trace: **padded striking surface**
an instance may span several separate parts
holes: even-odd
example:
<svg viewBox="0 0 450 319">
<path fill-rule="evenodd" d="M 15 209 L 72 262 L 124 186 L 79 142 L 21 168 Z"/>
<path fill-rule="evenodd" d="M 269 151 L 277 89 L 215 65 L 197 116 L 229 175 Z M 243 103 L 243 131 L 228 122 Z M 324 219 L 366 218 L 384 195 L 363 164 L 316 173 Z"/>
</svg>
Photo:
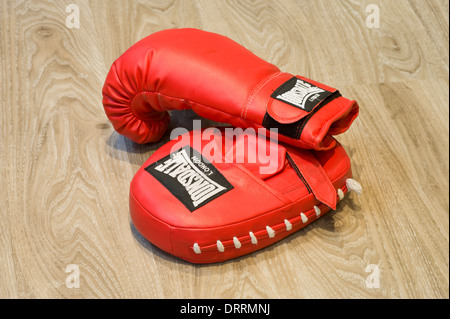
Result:
<svg viewBox="0 0 450 319">
<path fill-rule="evenodd" d="M 351 177 L 350 161 L 344 149 L 337 142 L 331 150 L 319 152 L 294 148 L 288 145 L 278 145 L 265 138 L 241 135 L 233 140 L 227 137 L 226 128 L 189 132 L 169 142 L 156 151 L 137 172 L 131 183 L 130 192 L 130 209 L 132 221 L 140 233 L 151 242 L 165 251 L 191 262 L 206 263 L 222 261 L 253 252 L 276 242 L 311 223 L 330 210 L 336 208 L 336 203 L 347 191 L 346 181 Z M 197 142 L 201 133 L 210 137 Z M 259 156 L 262 149 L 269 157 Z"/>
</svg>

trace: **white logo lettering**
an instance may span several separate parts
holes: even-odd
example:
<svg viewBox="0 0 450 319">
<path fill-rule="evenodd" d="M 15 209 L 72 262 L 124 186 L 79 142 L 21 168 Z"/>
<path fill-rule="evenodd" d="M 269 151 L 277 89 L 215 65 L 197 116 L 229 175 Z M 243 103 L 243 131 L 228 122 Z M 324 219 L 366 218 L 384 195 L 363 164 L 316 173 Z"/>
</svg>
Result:
<svg viewBox="0 0 450 319">
<path fill-rule="evenodd" d="M 320 92 L 321 93 L 326 91 L 320 88 L 319 88 L 297 78 L 297 81 L 294 87 L 288 91 L 281 94 L 276 97 L 279 99 L 295 105 L 303 109 L 307 108 L 305 105 L 308 99 L 312 101 L 318 97 Z"/>
<path fill-rule="evenodd" d="M 80 286 L 80 273 L 79 266 L 75 264 L 68 264 L 66 268 L 65 273 L 70 273 L 66 278 L 66 287 L 70 289 L 75 288 L 79 288 Z"/>
<path fill-rule="evenodd" d="M 370 13 L 366 18 L 366 27 L 369 28 L 380 28 L 380 9 L 378 5 L 374 4 L 369 4 L 366 8 L 366 13 Z"/>
<path fill-rule="evenodd" d="M 264 127 L 257 130 L 250 128 L 243 129 L 238 127 L 232 128 L 226 128 L 224 134 L 217 128 L 212 127 L 201 131 L 201 120 L 194 120 L 193 123 L 194 132 L 199 132 L 189 137 L 187 130 L 183 128 L 175 128 L 170 135 L 171 140 L 179 139 L 171 148 L 170 152 L 174 153 L 184 146 L 192 142 L 193 148 L 198 150 L 202 149 L 202 154 L 206 157 L 213 163 L 260 163 L 259 173 L 263 174 L 273 174 L 278 168 L 279 161 L 278 134 L 278 128 L 272 128 L 267 131 Z M 211 176 L 213 173 L 201 160 L 193 156 L 192 160 L 207 176 Z M 202 141 L 209 141 L 202 148 Z M 271 142 L 267 144 L 267 138 L 270 138 Z"/>
<path fill-rule="evenodd" d="M 171 154 L 171 158 L 167 160 L 163 163 L 156 166 L 154 169 L 175 179 L 182 185 L 190 196 L 194 207 L 196 207 L 215 195 L 227 189 L 210 178 L 207 174 L 211 175 L 213 173 L 210 168 L 197 157 L 195 155 L 190 158 L 185 149 L 182 149 L 177 152 Z"/>
<path fill-rule="evenodd" d="M 366 287 L 369 288 L 373 289 L 374 288 L 380 288 L 380 270 L 378 265 L 374 264 L 369 264 L 364 271 L 372 273 L 366 278 Z"/>
<path fill-rule="evenodd" d="M 69 29 L 76 28 L 80 28 L 80 10 L 78 5 L 74 4 L 70 4 L 66 6 L 66 12 L 71 14 L 67 15 L 66 22 L 66 27 L 71 28 Z"/>
</svg>

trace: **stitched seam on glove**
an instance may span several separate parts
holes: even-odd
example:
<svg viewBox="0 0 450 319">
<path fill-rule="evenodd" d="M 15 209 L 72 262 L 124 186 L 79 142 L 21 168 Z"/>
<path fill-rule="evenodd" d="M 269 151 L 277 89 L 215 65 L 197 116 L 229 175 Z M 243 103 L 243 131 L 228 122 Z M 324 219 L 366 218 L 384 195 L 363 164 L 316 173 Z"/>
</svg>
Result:
<svg viewBox="0 0 450 319">
<path fill-rule="evenodd" d="M 211 110 L 215 112 L 217 112 L 228 115 L 234 115 L 229 113 L 201 103 L 191 100 L 179 97 L 174 97 L 163 93 L 152 91 L 142 91 L 133 96 L 133 99 L 140 94 L 155 94 L 163 96 L 167 98 L 172 99 L 191 104 L 196 104 L 200 106 Z M 138 117 L 133 113 L 138 120 L 144 121 L 146 121 Z M 172 108 L 174 109 L 167 109 L 163 111 L 177 110 L 176 109 L 176 108 Z M 128 104 L 131 110 L 131 103 Z M 256 124 L 256 123 L 249 121 L 252 123 Z"/>
<path fill-rule="evenodd" d="M 257 93 L 271 80 L 282 73 L 283 72 L 279 71 L 272 74 L 261 80 L 248 97 L 244 105 L 241 110 L 241 117 L 245 119 L 246 119 L 247 115 L 247 112 L 250 105 Z"/>
</svg>

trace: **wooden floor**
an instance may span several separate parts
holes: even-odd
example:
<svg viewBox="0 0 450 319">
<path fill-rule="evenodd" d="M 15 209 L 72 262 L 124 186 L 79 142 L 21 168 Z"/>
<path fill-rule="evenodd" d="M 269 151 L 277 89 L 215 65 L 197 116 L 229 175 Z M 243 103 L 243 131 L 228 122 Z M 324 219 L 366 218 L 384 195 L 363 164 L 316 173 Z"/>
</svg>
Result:
<svg viewBox="0 0 450 319">
<path fill-rule="evenodd" d="M 13 1 L 0 0 L 0 160 L 1 174 L 0 187 L 0 298 L 449 298 L 449 1 L 368 0 L 364 1 L 255 0 L 149 1 Z M 266 249 L 239 259 L 212 265 L 192 265 L 161 251 L 141 237 L 131 223 L 128 208 L 129 182 L 139 167 L 168 137 L 156 145 L 138 145 L 115 133 L 103 111 L 101 90 L 112 61 L 136 41 L 158 30 L 189 26 L 220 33 L 230 37 L 285 71 L 306 76 L 339 89 L 342 94 L 359 102 L 362 112 L 350 130 L 338 138 L 351 156 L 354 176 L 365 188 L 361 196 L 352 195 L 339 204 L 337 211 L 325 216 L 305 229 Z M 79 5 L 80 29 L 68 28 L 66 6 L 72 3 Z M 377 4 L 380 11 L 380 28 L 368 28 L 366 6 Z M 173 117 L 172 128 L 196 117 L 192 112 L 177 112 Z M 71 270 L 72 263 L 79 268 L 79 289 Z"/>
</svg>

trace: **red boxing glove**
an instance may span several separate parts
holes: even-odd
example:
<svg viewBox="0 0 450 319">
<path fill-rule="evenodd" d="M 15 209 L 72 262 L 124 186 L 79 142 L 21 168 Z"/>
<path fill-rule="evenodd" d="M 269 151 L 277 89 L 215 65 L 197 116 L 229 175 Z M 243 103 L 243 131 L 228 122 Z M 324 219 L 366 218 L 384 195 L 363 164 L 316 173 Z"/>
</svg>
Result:
<svg viewBox="0 0 450 319">
<path fill-rule="evenodd" d="M 126 51 L 112 66 L 103 88 L 103 104 L 107 115 L 118 132 L 138 143 L 156 142 L 164 135 L 170 120 L 167 110 L 193 109 L 198 115 L 214 121 L 228 123 L 241 128 L 278 128 L 280 141 L 302 148 L 320 150 L 332 149 L 335 145 L 335 141 L 331 136 L 345 132 L 357 116 L 359 108 L 356 102 L 342 97 L 336 89 L 305 78 L 280 71 L 277 67 L 261 59 L 242 46 L 226 37 L 216 34 L 194 29 L 173 29 L 155 33 L 138 42 Z"/>
<path fill-rule="evenodd" d="M 230 140 L 233 146 L 227 149 L 223 147 L 227 136 L 222 129 L 213 129 L 213 134 L 208 134 L 209 138 L 198 143 L 200 131 L 190 132 L 170 141 L 155 152 L 137 172 L 130 185 L 130 213 L 134 226 L 146 239 L 167 252 L 194 263 L 209 263 L 222 261 L 244 255 L 268 246 L 297 231 L 322 216 L 331 209 L 335 209 L 337 201 L 342 199 L 348 190 L 354 190 L 356 182 L 352 180 L 350 161 L 344 149 L 335 141 L 335 145 L 331 150 L 319 152 L 278 144 L 269 139 L 258 137 L 258 142 L 252 142 L 245 137 Z M 269 149 L 270 159 L 260 156 L 267 154 Z"/>
</svg>

